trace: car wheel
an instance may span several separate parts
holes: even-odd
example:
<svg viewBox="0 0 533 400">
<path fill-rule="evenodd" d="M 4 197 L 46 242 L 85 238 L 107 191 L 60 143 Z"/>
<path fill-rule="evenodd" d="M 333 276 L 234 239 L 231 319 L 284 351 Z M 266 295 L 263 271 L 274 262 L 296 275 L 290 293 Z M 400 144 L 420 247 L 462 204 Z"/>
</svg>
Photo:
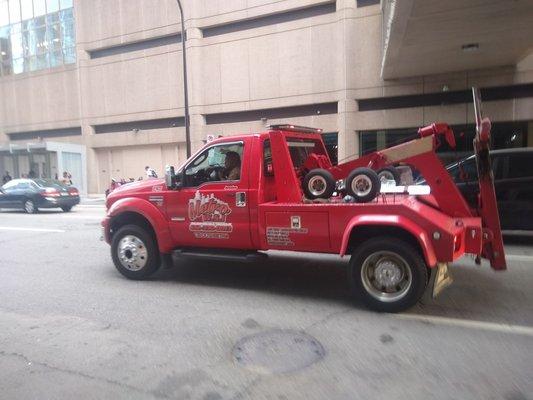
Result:
<svg viewBox="0 0 533 400">
<path fill-rule="evenodd" d="M 408 309 L 417 303 L 423 295 L 428 282 L 428 269 L 420 253 L 408 243 L 397 238 L 384 236 L 370 239 L 357 246 L 352 255 L 349 268 L 350 282 L 354 297 L 360 300 L 370 309 L 381 312 L 398 312 Z"/>
<path fill-rule="evenodd" d="M 60 208 L 64 211 L 62 212 L 70 212 L 72 210 L 72 206 L 63 206 Z"/>
<path fill-rule="evenodd" d="M 349 195 L 355 198 L 357 202 L 365 203 L 373 200 L 379 192 L 381 188 L 381 182 L 376 172 L 369 168 L 361 167 L 353 170 L 346 179 L 346 190 Z"/>
<path fill-rule="evenodd" d="M 330 198 L 333 193 L 335 189 L 335 180 L 333 176 L 329 171 L 322 169 L 314 169 L 308 172 L 304 178 L 302 187 L 305 195 L 308 199 L 324 198 L 325 199 Z"/>
<path fill-rule="evenodd" d="M 111 247 L 112 258 L 115 266 L 120 273 L 130 279 L 141 280 L 146 278 L 153 274 L 160 266 L 160 256 L 156 241 L 151 234 L 139 226 L 135 225 L 127 225 L 120 228 L 113 236 Z"/>
<path fill-rule="evenodd" d="M 32 200 L 26 200 L 24 203 L 23 208 L 24 206 L 24 211 L 29 214 L 33 214 L 39 211 L 35 204 Z"/>
</svg>

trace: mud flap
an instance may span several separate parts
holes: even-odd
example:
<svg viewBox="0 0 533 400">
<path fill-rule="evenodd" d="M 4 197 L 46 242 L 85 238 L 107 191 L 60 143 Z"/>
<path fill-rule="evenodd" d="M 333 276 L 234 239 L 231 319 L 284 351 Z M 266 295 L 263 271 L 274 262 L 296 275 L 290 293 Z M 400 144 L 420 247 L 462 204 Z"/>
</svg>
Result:
<svg viewBox="0 0 533 400">
<path fill-rule="evenodd" d="M 448 264 L 446 263 L 438 263 L 436 268 L 433 268 L 432 273 L 432 298 L 434 299 L 446 288 L 453 282 L 452 278 L 449 271 Z"/>
</svg>

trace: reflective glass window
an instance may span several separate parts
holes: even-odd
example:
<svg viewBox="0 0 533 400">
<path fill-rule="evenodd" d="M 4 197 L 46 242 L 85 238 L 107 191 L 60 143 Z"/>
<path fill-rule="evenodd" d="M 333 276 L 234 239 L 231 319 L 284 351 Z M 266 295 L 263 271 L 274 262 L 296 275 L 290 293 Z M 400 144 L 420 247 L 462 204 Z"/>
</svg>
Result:
<svg viewBox="0 0 533 400">
<path fill-rule="evenodd" d="M 24 72 L 24 59 L 22 58 L 16 58 L 18 59 L 13 59 L 13 72 L 14 74 L 18 74 Z"/>
<path fill-rule="evenodd" d="M 21 20 L 20 9 L 20 4 L 19 0 L 9 0 L 9 15 L 10 23 L 12 24 L 20 21 Z"/>
<path fill-rule="evenodd" d="M 76 62 L 76 45 L 74 15 L 71 0 L 0 0 L 0 75 L 16 74 L 28 71 L 33 71 Z"/>
<path fill-rule="evenodd" d="M 33 0 L 34 14 L 35 17 L 37 17 L 45 15 L 47 11 L 46 10 L 46 1 L 44 0 Z"/>
<path fill-rule="evenodd" d="M 62 10 L 65 9 L 72 8 L 73 6 L 73 0 L 60 0 L 60 5 Z"/>
<path fill-rule="evenodd" d="M 21 20 L 25 20 L 33 18 L 33 4 L 32 0 L 20 0 L 21 10 Z"/>
<path fill-rule="evenodd" d="M 0 28 L 9 24 L 9 10 L 8 1 L 6 0 L 0 0 Z"/>
<path fill-rule="evenodd" d="M 23 50 L 22 39 L 22 34 L 13 30 L 11 30 L 10 40 L 11 44 L 11 50 L 12 56 L 15 60 L 15 58 L 20 58 L 24 56 Z"/>
<path fill-rule="evenodd" d="M 59 0 L 48 0 L 46 1 L 47 7 L 47 11 L 48 13 L 52 13 L 58 11 L 59 11 Z"/>
</svg>

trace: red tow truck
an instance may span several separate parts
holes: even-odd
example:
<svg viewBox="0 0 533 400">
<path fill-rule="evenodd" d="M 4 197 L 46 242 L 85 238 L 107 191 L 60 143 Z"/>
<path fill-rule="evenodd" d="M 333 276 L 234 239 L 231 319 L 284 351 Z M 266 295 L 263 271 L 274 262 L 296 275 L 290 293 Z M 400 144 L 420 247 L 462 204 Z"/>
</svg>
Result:
<svg viewBox="0 0 533 400">
<path fill-rule="evenodd" d="M 453 131 L 445 124 L 434 124 L 419 130 L 419 138 L 338 166 L 332 166 L 320 134 L 316 130 L 285 125 L 272 127 L 264 133 L 220 138 L 207 144 L 175 172 L 173 167 L 168 168 L 165 179 L 152 179 L 118 188 L 107 197 L 107 214 L 102 223 L 103 237 L 111 246 L 112 259 L 119 272 L 131 279 L 145 279 L 162 266 L 171 266 L 175 257 L 190 257 L 253 262 L 266 256 L 264 250 L 279 250 L 350 255 L 349 277 L 354 296 L 376 311 L 397 312 L 413 306 L 430 286 L 434 296 L 452 281 L 447 266 L 467 253 L 475 256 L 478 263 L 485 257 L 496 271 L 506 268 L 489 156 L 490 121 L 481 117 L 479 100 L 474 91 L 477 131 L 474 146 L 478 167 L 480 191 L 478 208 L 471 210 L 434 152 L 443 138 L 453 145 Z M 414 196 L 407 193 L 380 194 L 381 182 L 376 173 L 399 163 L 411 165 L 420 171 L 431 188 L 431 194 Z"/>
</svg>

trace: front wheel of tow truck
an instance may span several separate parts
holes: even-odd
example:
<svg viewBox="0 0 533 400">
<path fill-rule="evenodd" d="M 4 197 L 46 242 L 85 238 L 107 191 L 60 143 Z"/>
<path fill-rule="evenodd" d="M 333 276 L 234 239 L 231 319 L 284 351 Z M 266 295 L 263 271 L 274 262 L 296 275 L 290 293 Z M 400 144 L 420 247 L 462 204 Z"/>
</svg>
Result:
<svg viewBox="0 0 533 400">
<path fill-rule="evenodd" d="M 125 225 L 118 230 L 113 236 L 111 247 L 112 258 L 115 266 L 120 273 L 129 279 L 138 280 L 145 279 L 154 273 L 160 266 L 160 256 L 155 239 L 144 229 L 136 225 Z"/>
<path fill-rule="evenodd" d="M 335 180 L 333 176 L 329 171 L 322 169 L 314 169 L 309 171 L 304 178 L 302 186 L 305 196 L 309 199 L 314 199 L 321 198 L 325 199 L 330 198 L 335 190 Z"/>
<path fill-rule="evenodd" d="M 428 271 L 425 263 L 418 251 L 405 241 L 392 237 L 383 236 L 367 240 L 356 247 L 350 260 L 349 273 L 350 282 L 354 297 L 361 301 L 369 308 L 376 311 L 393 313 L 403 311 L 415 305 L 423 295 L 428 281 Z"/>
<path fill-rule="evenodd" d="M 381 182 L 376 172 L 369 168 L 361 167 L 353 170 L 348 176 L 346 180 L 346 190 L 349 195 L 355 198 L 356 202 L 365 203 L 371 201 L 377 196 L 381 188 Z"/>
</svg>

